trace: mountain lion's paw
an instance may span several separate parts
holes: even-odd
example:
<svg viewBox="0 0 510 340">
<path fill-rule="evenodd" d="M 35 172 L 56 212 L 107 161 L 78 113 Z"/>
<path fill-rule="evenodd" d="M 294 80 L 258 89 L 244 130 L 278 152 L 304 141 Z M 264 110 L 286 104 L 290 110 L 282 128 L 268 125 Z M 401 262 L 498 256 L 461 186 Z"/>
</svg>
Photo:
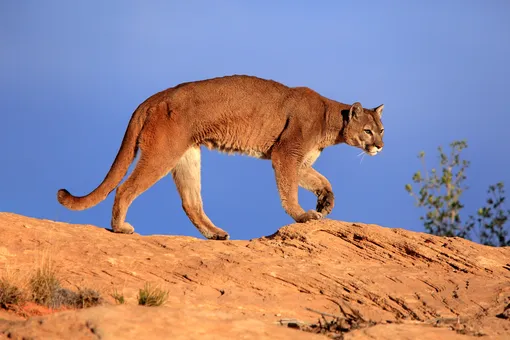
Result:
<svg viewBox="0 0 510 340">
<path fill-rule="evenodd" d="M 121 228 L 115 228 L 114 231 L 115 233 L 132 234 L 134 231 L 134 227 L 130 224 L 126 222 L 124 222 Z"/>
<path fill-rule="evenodd" d="M 326 191 L 318 196 L 316 210 L 324 216 L 328 215 L 332 210 L 334 206 L 334 196 L 333 192 L 329 191 Z"/>
<path fill-rule="evenodd" d="M 229 234 L 223 230 L 219 228 L 215 227 L 210 227 L 200 232 L 208 239 L 211 240 L 228 240 L 229 238 Z"/>
<path fill-rule="evenodd" d="M 301 223 L 307 222 L 313 220 L 317 220 L 322 219 L 323 215 L 320 213 L 314 210 L 310 210 L 305 213 L 299 216 L 296 222 Z"/>
<path fill-rule="evenodd" d="M 229 234 L 223 231 L 222 232 L 218 232 L 212 235 L 213 236 L 209 239 L 216 240 L 229 240 Z"/>
</svg>

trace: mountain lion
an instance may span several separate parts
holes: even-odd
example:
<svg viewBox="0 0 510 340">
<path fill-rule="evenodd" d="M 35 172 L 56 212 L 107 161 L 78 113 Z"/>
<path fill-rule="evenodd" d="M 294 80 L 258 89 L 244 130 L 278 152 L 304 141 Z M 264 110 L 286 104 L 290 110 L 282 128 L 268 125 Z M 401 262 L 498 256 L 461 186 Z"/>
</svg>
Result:
<svg viewBox="0 0 510 340">
<path fill-rule="evenodd" d="M 58 191 L 58 201 L 68 209 L 79 210 L 90 208 L 106 198 L 119 184 L 140 149 L 141 155 L 132 173 L 125 182 L 118 187 L 114 200 L 111 224 L 113 231 L 119 233 L 133 233 L 134 229 L 125 219 L 128 208 L 134 199 L 166 175 L 171 172 L 182 201 L 182 207 L 194 226 L 208 239 L 224 240 L 229 238 L 228 233 L 214 225 L 204 212 L 201 194 L 200 163 L 200 145 L 226 152 L 234 152 L 271 160 L 282 205 L 287 214 L 297 222 L 319 219 L 333 211 L 334 197 L 330 181 L 311 167 L 324 148 L 335 144 L 344 143 L 361 149 L 368 154 L 374 156 L 383 149 L 383 126 L 381 120 L 383 105 L 370 109 L 364 109 L 359 102 L 348 105 L 328 99 L 306 87 L 288 87 L 280 83 L 251 76 L 234 75 L 204 80 L 184 83 L 152 95 L 137 107 L 132 115 L 116 158 L 102 183 L 88 195 L 80 197 L 74 196 L 64 189 Z M 298 202 L 298 185 L 314 193 L 317 197 L 316 210 L 305 211 Z"/>
</svg>

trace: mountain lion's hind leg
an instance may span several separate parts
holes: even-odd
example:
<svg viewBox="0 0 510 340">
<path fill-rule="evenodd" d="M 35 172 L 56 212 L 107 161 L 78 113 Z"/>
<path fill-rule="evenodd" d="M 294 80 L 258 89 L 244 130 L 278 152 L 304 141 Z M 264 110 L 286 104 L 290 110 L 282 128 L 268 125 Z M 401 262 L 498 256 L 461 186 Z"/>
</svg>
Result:
<svg viewBox="0 0 510 340">
<path fill-rule="evenodd" d="M 215 226 L 205 213 L 203 208 L 203 204 L 201 194 L 201 188 L 200 163 L 201 159 L 199 146 L 193 146 L 186 151 L 177 164 L 172 170 L 172 175 L 178 191 L 182 200 L 182 206 L 186 214 L 195 227 L 199 230 L 202 235 L 208 239 L 221 240 L 226 240 L 230 237 L 227 232 Z"/>
<path fill-rule="evenodd" d="M 317 171 L 311 167 L 301 168 L 299 174 L 299 185 L 305 189 L 314 193 L 317 197 L 317 205 L 316 210 L 324 216 L 328 215 L 332 210 L 334 206 L 334 196 L 331 185 L 327 178 L 322 175 Z"/>
<path fill-rule="evenodd" d="M 114 232 L 130 234 L 134 232 L 134 228 L 129 223 L 125 222 L 127 211 L 131 203 L 140 195 L 162 178 L 168 174 L 177 163 L 186 150 L 184 143 L 172 142 L 164 138 L 155 138 L 155 136 L 160 136 L 157 131 L 152 134 L 152 138 L 148 138 L 141 147 L 141 156 L 133 171 L 125 182 L 119 186 L 116 192 L 113 208 L 111 225 Z M 171 137 L 174 134 L 170 133 Z"/>
</svg>

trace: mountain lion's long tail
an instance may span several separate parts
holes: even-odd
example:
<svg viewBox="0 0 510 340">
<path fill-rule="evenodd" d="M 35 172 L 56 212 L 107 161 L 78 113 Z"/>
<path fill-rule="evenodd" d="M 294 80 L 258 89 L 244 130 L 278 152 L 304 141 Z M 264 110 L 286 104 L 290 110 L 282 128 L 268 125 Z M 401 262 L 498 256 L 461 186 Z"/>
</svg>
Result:
<svg viewBox="0 0 510 340">
<path fill-rule="evenodd" d="M 57 198 L 60 203 L 69 209 L 76 210 L 83 210 L 94 206 L 106 198 L 110 192 L 112 192 L 120 182 L 127 172 L 128 168 L 135 158 L 137 150 L 137 143 L 139 135 L 143 127 L 147 114 L 147 106 L 142 104 L 136 109 L 131 118 L 125 133 L 124 137 L 117 155 L 108 173 L 100 185 L 92 192 L 85 196 L 79 197 L 71 195 L 65 188 L 58 191 Z"/>
</svg>

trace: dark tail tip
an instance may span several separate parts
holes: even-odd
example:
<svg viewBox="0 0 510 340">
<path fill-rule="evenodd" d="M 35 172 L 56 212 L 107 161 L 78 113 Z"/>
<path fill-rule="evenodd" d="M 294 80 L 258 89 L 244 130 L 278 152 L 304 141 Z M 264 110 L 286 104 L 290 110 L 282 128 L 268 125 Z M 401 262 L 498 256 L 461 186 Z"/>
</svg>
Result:
<svg viewBox="0 0 510 340">
<path fill-rule="evenodd" d="M 68 207 L 69 200 L 71 196 L 71 194 L 65 189 L 60 189 L 57 194 L 57 199 L 59 203 L 67 207 Z"/>
</svg>

